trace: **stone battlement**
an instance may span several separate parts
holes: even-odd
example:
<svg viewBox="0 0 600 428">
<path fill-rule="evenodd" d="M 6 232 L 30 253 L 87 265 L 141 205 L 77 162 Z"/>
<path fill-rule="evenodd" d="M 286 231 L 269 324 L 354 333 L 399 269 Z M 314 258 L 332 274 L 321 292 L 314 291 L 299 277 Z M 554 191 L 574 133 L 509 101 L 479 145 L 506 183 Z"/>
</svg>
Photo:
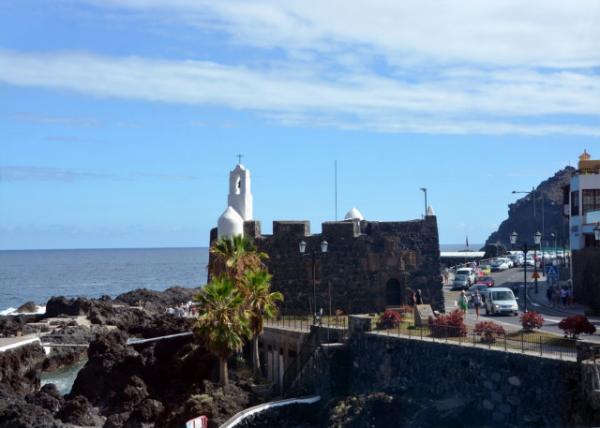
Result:
<svg viewBox="0 0 600 428">
<path fill-rule="evenodd" d="M 421 220 L 390 222 L 367 221 L 357 219 L 322 223 L 322 233 L 310 234 L 310 221 L 273 221 L 273 235 L 262 235 L 259 221 L 245 221 L 244 226 L 245 235 L 253 238 L 259 250 L 269 254 L 267 265 L 273 277 L 272 288 L 282 292 L 285 297 L 283 313 L 311 313 L 315 294 L 318 308 L 322 308 L 325 313 L 339 309 L 347 313 L 383 311 L 386 306 L 396 306 L 409 303 L 412 292 L 421 289 L 426 302 L 431 303 L 434 309 L 442 311 L 444 307 L 439 267 L 439 242 L 436 216 L 429 216 Z M 311 256 L 314 250 L 315 256 L 316 289 L 313 293 Z M 299 253 L 299 241 L 305 241 L 307 245 L 305 257 Z M 325 239 L 329 244 L 327 253 L 321 253 L 320 244 Z M 217 229 L 212 229 L 211 234 L 211 246 L 217 237 Z"/>
</svg>

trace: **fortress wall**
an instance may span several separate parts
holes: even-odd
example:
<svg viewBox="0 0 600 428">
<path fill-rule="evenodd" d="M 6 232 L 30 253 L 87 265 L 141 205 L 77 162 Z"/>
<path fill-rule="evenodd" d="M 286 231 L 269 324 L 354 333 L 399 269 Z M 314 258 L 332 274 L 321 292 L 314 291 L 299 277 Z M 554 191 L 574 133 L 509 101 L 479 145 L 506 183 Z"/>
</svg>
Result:
<svg viewBox="0 0 600 428">
<path fill-rule="evenodd" d="M 344 375 L 351 379 L 350 393 L 355 394 L 381 390 L 409 391 L 412 400 L 417 402 L 427 400 L 453 400 L 471 409 L 473 413 L 482 415 L 487 422 L 494 425 L 521 426 L 528 423 L 534 426 L 572 426 L 574 422 L 580 423 L 589 416 L 583 394 L 581 371 L 578 363 L 473 347 L 400 338 L 368 333 L 355 335 L 350 343 L 351 372 Z"/>
<path fill-rule="evenodd" d="M 397 222 L 350 221 L 326 222 L 322 224 L 322 234 L 310 234 L 310 223 L 306 221 L 273 221 L 273 235 L 260 235 L 260 222 L 254 221 L 244 223 L 245 234 L 254 238 L 258 249 L 269 254 L 268 267 L 273 277 L 273 289 L 284 293 L 283 314 L 307 314 L 312 312 L 314 296 L 316 294 L 317 308 L 323 308 L 323 313 L 328 314 L 331 305 L 332 314 L 337 308 L 347 313 L 363 313 L 383 311 L 386 306 L 396 306 L 409 302 L 410 290 L 421 289 L 426 302 L 431 303 L 436 310 L 443 311 L 444 307 L 439 265 L 439 241 L 436 217 L 431 216 L 421 220 Z M 312 251 L 315 252 L 316 293 L 313 292 L 312 275 Z M 306 253 L 303 257 L 299 252 L 299 244 L 303 239 L 307 245 Z M 328 252 L 322 255 L 320 246 L 323 239 L 328 241 Z M 211 243 L 216 235 L 211 234 Z"/>
</svg>

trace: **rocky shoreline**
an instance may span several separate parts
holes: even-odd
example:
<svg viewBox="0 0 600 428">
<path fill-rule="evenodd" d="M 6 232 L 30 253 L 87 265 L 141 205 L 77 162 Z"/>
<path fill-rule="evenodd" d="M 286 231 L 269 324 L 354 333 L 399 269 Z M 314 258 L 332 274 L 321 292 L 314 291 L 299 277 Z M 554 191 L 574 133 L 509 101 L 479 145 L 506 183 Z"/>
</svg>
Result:
<svg viewBox="0 0 600 428">
<path fill-rule="evenodd" d="M 98 299 L 54 297 L 47 302 L 45 315 L 0 316 L 0 338 L 36 333 L 44 343 L 82 345 L 78 347 L 54 347 L 48 355 L 38 342 L 0 353 L 0 427 L 64 427 L 87 426 L 112 428 L 123 427 L 162 427 L 183 426 L 187 420 L 200 415 L 208 415 L 210 428 L 216 427 L 237 412 L 258 402 L 258 398 L 252 393 L 249 381 L 239 375 L 244 369 L 231 374 L 232 383 L 224 387 L 216 385 L 218 362 L 193 336 L 181 337 L 135 345 L 127 345 L 128 338 L 149 338 L 190 331 L 193 327 L 193 319 L 178 318 L 165 314 L 166 308 L 189 301 L 198 290 L 176 287 L 161 292 L 139 289 L 112 298 L 105 296 Z M 85 358 L 89 359 L 78 374 L 70 393 L 62 397 L 54 384 L 40 385 L 40 373 L 75 364 Z"/>
</svg>

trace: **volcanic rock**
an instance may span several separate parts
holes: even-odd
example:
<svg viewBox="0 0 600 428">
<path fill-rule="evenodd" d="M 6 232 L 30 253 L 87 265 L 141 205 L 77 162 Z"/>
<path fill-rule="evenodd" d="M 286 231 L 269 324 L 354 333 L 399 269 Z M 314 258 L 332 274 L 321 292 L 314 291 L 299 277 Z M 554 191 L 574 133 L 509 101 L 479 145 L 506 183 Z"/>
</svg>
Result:
<svg viewBox="0 0 600 428">
<path fill-rule="evenodd" d="M 34 301 L 29 301 L 18 307 L 16 312 L 23 313 L 34 313 L 36 312 L 38 307 L 37 306 Z"/>
<path fill-rule="evenodd" d="M 179 304 L 192 300 L 193 296 L 198 293 L 199 289 L 195 288 L 171 287 L 161 292 L 159 291 L 144 289 L 138 289 L 119 295 L 115 300 L 126 303 L 131 306 L 139 306 L 152 313 L 163 314 L 168 307 L 173 307 Z"/>
<path fill-rule="evenodd" d="M 99 416 L 97 410 L 93 408 L 89 401 L 84 396 L 75 396 L 64 403 L 64 404 L 58 416 L 63 422 L 69 423 L 80 426 L 103 426 L 105 419 Z"/>
<path fill-rule="evenodd" d="M 38 391 L 26 397 L 26 401 L 31 404 L 39 406 L 49 411 L 54 415 L 60 411 L 64 403 L 64 399 L 54 384 L 50 383 L 45 385 Z"/>
<path fill-rule="evenodd" d="M 544 181 L 536 188 L 534 194 L 529 194 L 509 205 L 508 218 L 501 223 L 497 231 L 491 234 L 485 244 L 501 243 L 510 249 L 509 235 L 515 231 L 519 234 L 519 242 L 527 242 L 533 245 L 533 236 L 537 231 L 545 233 L 544 241 L 553 233 L 556 235 L 558 244 L 567 238 L 565 218 L 563 214 L 563 186 L 568 185 L 572 173 L 576 170 L 570 166 L 558 171 L 555 175 Z M 544 230 L 542 230 L 542 211 L 544 215 Z M 542 206 L 542 194 L 543 196 L 543 209 Z M 535 217 L 534 214 L 534 204 L 535 206 Z"/>
<path fill-rule="evenodd" d="M 46 317 L 72 316 L 87 315 L 92 303 L 89 299 L 80 297 L 72 299 L 69 299 L 63 296 L 56 297 L 51 297 L 46 304 L 46 311 L 45 313 Z"/>
<path fill-rule="evenodd" d="M 39 372 L 37 370 L 41 365 L 45 357 L 44 349 L 37 343 L 33 343 L 0 353 L 0 380 L 6 387 L 10 391 L 14 394 L 22 397 L 37 390 L 40 384 Z"/>
</svg>

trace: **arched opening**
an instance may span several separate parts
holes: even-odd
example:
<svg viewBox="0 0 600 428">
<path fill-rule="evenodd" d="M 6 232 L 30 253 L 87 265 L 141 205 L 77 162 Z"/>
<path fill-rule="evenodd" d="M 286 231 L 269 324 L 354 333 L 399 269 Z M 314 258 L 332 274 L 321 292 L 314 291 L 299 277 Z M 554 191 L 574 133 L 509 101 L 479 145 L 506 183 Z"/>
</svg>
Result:
<svg viewBox="0 0 600 428">
<path fill-rule="evenodd" d="M 241 178 L 239 177 L 237 177 L 235 187 L 235 194 L 238 194 L 238 196 L 241 192 Z"/>
<path fill-rule="evenodd" d="M 388 280 L 386 284 L 386 306 L 399 306 L 403 304 L 403 292 L 401 283 L 397 279 L 393 278 Z"/>
</svg>

